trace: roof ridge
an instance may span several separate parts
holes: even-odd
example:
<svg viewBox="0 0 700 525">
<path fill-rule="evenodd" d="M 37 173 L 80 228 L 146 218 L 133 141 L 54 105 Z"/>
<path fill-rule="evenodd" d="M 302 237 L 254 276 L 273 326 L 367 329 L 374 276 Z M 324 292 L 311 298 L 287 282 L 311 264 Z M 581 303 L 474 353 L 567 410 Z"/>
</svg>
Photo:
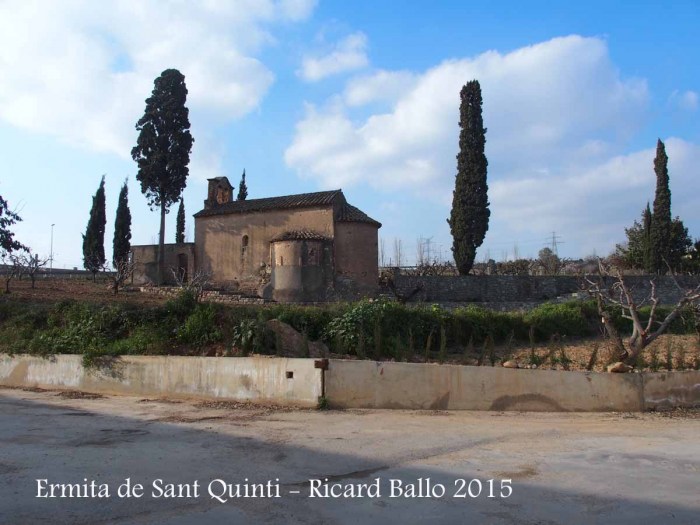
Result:
<svg viewBox="0 0 700 525">
<path fill-rule="evenodd" d="M 312 192 L 270 197 L 266 197 L 255 199 L 237 200 L 205 208 L 194 215 L 195 218 L 200 217 L 214 215 L 234 213 L 243 213 L 270 210 L 273 209 L 286 209 L 333 205 L 340 199 L 341 204 L 347 202 L 342 192 L 342 189 L 336 189 L 316 192 Z"/>
<path fill-rule="evenodd" d="M 261 197 L 253 199 L 246 199 L 245 202 L 250 202 L 254 201 L 267 200 L 281 199 L 298 197 L 302 196 L 306 196 L 326 194 L 331 194 L 338 193 L 342 194 L 342 189 L 338 189 L 334 190 L 325 190 L 314 192 L 306 192 L 286 195 L 266 197 Z M 240 202 L 238 201 L 231 201 L 234 202 Z"/>
</svg>

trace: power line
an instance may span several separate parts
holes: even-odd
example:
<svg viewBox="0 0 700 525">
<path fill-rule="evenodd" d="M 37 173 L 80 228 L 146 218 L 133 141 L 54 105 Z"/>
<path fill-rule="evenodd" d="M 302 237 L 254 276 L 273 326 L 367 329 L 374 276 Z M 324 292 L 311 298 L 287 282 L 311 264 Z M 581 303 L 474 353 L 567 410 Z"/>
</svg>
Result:
<svg viewBox="0 0 700 525">
<path fill-rule="evenodd" d="M 563 237 L 556 235 L 556 231 L 552 231 L 551 242 L 551 248 L 554 255 L 558 255 L 558 244 L 564 244 L 565 242 L 566 241 L 560 240 Z"/>
</svg>

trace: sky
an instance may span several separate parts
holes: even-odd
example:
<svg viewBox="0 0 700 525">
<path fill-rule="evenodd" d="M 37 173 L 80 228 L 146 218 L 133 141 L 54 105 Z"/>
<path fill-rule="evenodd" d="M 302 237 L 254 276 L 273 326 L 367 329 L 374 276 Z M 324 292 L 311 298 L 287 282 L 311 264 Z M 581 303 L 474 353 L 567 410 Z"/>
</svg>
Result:
<svg viewBox="0 0 700 525">
<path fill-rule="evenodd" d="M 664 140 L 668 152 L 673 214 L 681 217 L 693 237 L 700 237 L 700 31 L 700 2 L 546 2 L 384 1 L 244 0 L 162 1 L 0 0 L 0 193 L 24 219 L 14 229 L 19 240 L 44 256 L 49 256 L 53 229 L 54 267 L 82 267 L 81 247 L 92 199 L 103 173 L 106 177 L 107 217 L 105 244 L 109 259 L 119 187 L 128 181 L 134 245 L 158 242 L 159 214 L 148 209 L 130 152 L 137 138 L 135 123 L 142 115 L 155 78 L 165 69 L 177 68 L 185 75 L 194 142 L 185 197 L 188 239 L 194 240 L 193 214 L 202 208 L 208 177 L 227 176 L 236 188 L 245 168 L 250 199 L 341 188 L 350 202 L 384 224 L 379 233 L 386 246 L 386 259 L 392 258 L 395 238 L 403 243 L 403 263 L 413 263 L 419 238 L 430 239 L 431 255 L 450 259 L 451 236 L 447 225 L 456 171 L 460 88 L 477 78 L 482 88 L 491 221 L 477 260 L 533 257 L 556 236 L 559 255 L 573 258 L 610 253 L 654 194 L 653 161 L 657 139 Z M 166 242 L 174 241 L 176 205 L 167 217 Z"/>
</svg>

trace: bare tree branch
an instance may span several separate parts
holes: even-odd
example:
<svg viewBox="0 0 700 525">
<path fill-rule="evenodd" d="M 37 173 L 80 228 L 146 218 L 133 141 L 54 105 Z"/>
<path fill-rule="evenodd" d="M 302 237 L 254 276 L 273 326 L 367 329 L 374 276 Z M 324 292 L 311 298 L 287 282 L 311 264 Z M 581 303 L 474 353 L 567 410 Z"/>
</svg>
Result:
<svg viewBox="0 0 700 525">
<path fill-rule="evenodd" d="M 633 291 L 626 283 L 619 269 L 613 271 L 599 260 L 597 281 L 584 275 L 584 287 L 589 294 L 596 299 L 599 313 L 606 331 L 613 341 L 619 353 L 619 360 L 633 363 L 644 349 L 664 333 L 687 306 L 692 305 L 697 309 L 700 298 L 700 285 L 691 290 L 683 289 L 672 274 L 675 284 L 683 294 L 668 315 L 660 323 L 656 318 L 660 301 L 657 291 L 657 284 L 655 279 L 650 280 L 650 292 L 648 297 L 639 302 L 635 301 Z M 632 333 L 626 346 L 613 323 L 608 309 L 611 305 L 620 308 L 622 318 L 632 321 Z M 642 322 L 639 311 L 640 306 L 648 303 L 652 305 L 646 325 Z M 606 294 L 604 285 L 605 277 L 615 276 L 616 281 Z M 620 298 L 615 300 L 614 295 Z M 655 324 L 659 325 L 654 329 Z"/>
</svg>

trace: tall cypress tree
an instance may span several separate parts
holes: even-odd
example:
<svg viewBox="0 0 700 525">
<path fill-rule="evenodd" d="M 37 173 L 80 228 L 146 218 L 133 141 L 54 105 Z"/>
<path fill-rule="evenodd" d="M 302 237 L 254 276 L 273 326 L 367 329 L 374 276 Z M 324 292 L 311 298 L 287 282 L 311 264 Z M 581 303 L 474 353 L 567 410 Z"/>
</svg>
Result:
<svg viewBox="0 0 700 525">
<path fill-rule="evenodd" d="M 245 170 L 244 168 L 240 184 L 239 185 L 239 190 L 237 198 L 237 200 L 246 200 L 248 193 L 247 187 L 245 179 L 246 177 Z"/>
<path fill-rule="evenodd" d="M 105 264 L 104 235 L 106 222 L 105 201 L 105 178 L 103 174 L 99 187 L 93 198 L 89 219 L 83 239 L 83 260 L 85 269 L 93 273 L 93 281 L 96 274 Z"/>
<path fill-rule="evenodd" d="M 113 243 L 113 257 L 112 261 L 115 269 L 120 262 L 128 259 L 130 250 L 131 228 L 131 214 L 128 205 L 128 189 L 127 180 L 125 180 L 119 194 L 118 203 L 116 212 Z"/>
<path fill-rule="evenodd" d="M 471 80 L 461 89 L 459 152 L 457 156 L 457 172 L 451 214 L 448 221 L 453 239 L 452 251 L 458 271 L 462 275 L 467 274 L 472 268 L 477 249 L 483 242 L 487 231 L 490 214 L 487 192 L 487 168 L 488 164 L 485 154 L 485 134 L 487 130 L 483 127 L 481 90 L 478 80 Z"/>
<path fill-rule="evenodd" d="M 669 186 L 668 161 L 664 143 L 659 139 L 657 143 L 656 155 L 654 161 L 654 169 L 656 176 L 656 188 L 651 225 L 652 265 L 649 269 L 654 273 L 666 273 L 666 261 L 670 262 L 671 233 L 672 227 L 671 202 L 671 194 Z"/>
<path fill-rule="evenodd" d="M 654 273 L 654 261 L 651 240 L 651 230 L 653 218 L 649 203 L 648 202 L 643 214 L 643 218 L 642 231 L 643 235 L 642 240 L 642 254 L 643 258 L 642 262 L 645 270 L 648 273 Z"/>
<path fill-rule="evenodd" d="M 185 83 L 185 77 L 177 69 L 167 69 L 155 80 L 152 95 L 146 101 L 145 113 L 135 126 L 139 133 L 136 146 L 131 150 L 132 158 L 139 164 L 137 178 L 151 208 L 160 208 L 160 220 L 158 262 L 158 276 L 159 284 L 164 283 L 164 270 L 165 216 L 170 206 L 179 200 L 184 189 L 189 171 L 188 167 L 190 154 L 194 140 L 191 135 L 188 109 L 185 105 L 188 92 Z"/>
<path fill-rule="evenodd" d="M 176 220 L 176 228 L 175 243 L 185 243 L 185 214 L 184 201 L 181 197 L 180 202 L 178 209 Z"/>
</svg>

